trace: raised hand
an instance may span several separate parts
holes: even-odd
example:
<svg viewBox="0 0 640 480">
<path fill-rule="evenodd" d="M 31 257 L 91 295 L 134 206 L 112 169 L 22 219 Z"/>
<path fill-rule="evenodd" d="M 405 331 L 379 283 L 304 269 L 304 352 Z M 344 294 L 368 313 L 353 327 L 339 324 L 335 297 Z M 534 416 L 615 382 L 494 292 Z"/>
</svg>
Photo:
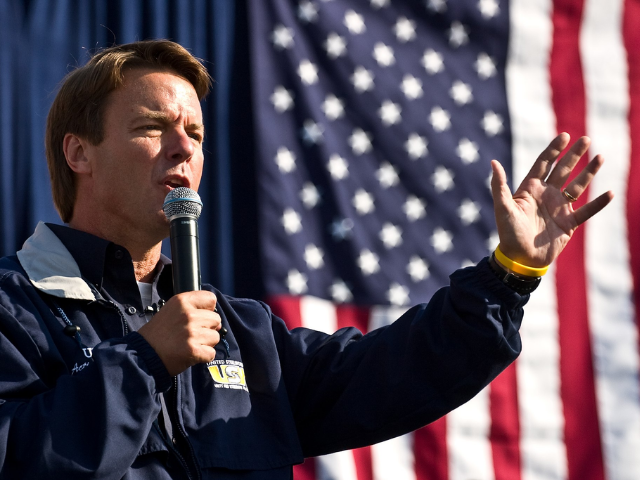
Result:
<svg viewBox="0 0 640 480">
<path fill-rule="evenodd" d="M 494 203 L 494 209 L 500 241 L 500 250 L 509 258 L 519 263 L 532 267 L 545 267 L 557 258 L 569 241 L 577 227 L 604 208 L 613 198 L 613 193 L 609 191 L 580 207 L 574 210 L 573 203 L 585 190 L 604 162 L 599 154 L 570 182 L 563 188 L 575 166 L 588 149 L 591 140 L 587 137 L 580 137 L 554 167 L 554 162 L 569 143 L 570 138 L 567 133 L 561 133 L 549 145 L 536 160 L 532 168 L 513 195 L 508 187 L 506 174 L 502 166 L 496 160 L 492 161 L 493 178 L 491 184 Z"/>
</svg>

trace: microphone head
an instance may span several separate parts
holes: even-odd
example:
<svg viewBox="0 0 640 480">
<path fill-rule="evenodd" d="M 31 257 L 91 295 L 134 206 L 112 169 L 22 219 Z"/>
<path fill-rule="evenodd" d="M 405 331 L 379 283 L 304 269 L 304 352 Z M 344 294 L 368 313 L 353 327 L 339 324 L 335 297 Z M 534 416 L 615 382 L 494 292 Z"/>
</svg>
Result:
<svg viewBox="0 0 640 480">
<path fill-rule="evenodd" d="M 179 187 L 170 191 L 165 198 L 163 206 L 163 210 L 168 220 L 170 221 L 179 216 L 186 216 L 191 217 L 197 220 L 200 216 L 203 204 L 198 194 L 194 191 L 185 187 Z"/>
</svg>

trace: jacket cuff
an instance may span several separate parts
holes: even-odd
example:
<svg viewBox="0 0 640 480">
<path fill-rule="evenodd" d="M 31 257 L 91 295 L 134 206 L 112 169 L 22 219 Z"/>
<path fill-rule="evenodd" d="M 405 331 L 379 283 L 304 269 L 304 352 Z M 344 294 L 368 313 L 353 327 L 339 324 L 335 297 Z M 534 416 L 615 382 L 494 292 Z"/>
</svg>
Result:
<svg viewBox="0 0 640 480">
<path fill-rule="evenodd" d="M 125 340 L 129 346 L 133 348 L 144 362 L 149 372 L 155 380 L 157 393 L 166 392 L 172 387 L 172 378 L 158 355 L 151 345 L 146 340 L 142 335 L 135 331 L 125 335 Z"/>
</svg>

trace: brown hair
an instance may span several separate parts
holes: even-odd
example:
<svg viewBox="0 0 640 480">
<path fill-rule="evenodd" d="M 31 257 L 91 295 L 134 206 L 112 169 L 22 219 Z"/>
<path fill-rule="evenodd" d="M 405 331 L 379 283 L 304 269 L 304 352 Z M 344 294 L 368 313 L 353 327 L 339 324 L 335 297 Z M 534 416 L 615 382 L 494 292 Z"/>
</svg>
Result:
<svg viewBox="0 0 640 480">
<path fill-rule="evenodd" d="M 66 134 L 70 133 L 85 139 L 94 145 L 100 144 L 104 137 L 104 113 L 110 93 L 123 85 L 125 70 L 132 68 L 147 68 L 169 70 L 184 78 L 194 86 L 197 96 L 201 101 L 210 90 L 211 79 L 205 67 L 183 47 L 169 40 L 149 40 L 115 46 L 101 50 L 92 57 L 87 64 L 72 71 L 65 77 L 48 114 L 45 138 L 46 154 L 50 177 L 54 204 L 64 222 L 69 222 L 72 217 L 76 196 L 74 173 L 67 164 L 63 149 L 63 141 Z"/>
</svg>

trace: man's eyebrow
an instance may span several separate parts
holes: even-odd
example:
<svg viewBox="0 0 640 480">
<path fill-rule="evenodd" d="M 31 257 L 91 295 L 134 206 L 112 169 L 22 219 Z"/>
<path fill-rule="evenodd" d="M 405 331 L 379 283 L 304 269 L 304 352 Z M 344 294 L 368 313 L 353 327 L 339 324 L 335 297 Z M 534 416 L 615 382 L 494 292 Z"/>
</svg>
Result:
<svg viewBox="0 0 640 480">
<path fill-rule="evenodd" d="M 138 119 L 142 118 L 143 119 L 159 120 L 160 121 L 171 123 L 170 118 L 163 112 L 153 111 L 141 112 L 133 121 L 135 122 Z M 204 133 L 204 124 L 198 123 L 193 123 L 186 126 L 185 128 L 193 130 L 200 130 Z"/>
</svg>

